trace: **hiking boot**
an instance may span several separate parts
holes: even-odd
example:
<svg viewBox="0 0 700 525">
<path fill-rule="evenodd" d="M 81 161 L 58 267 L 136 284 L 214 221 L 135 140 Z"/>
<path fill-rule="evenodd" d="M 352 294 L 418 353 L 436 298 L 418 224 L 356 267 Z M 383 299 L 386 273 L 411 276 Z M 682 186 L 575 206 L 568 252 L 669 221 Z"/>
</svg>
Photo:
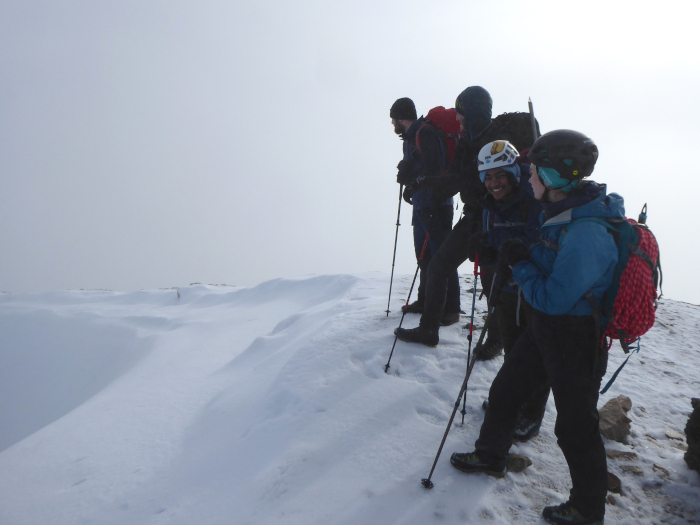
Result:
<svg viewBox="0 0 700 525">
<path fill-rule="evenodd" d="M 538 435 L 542 421 L 540 420 L 533 420 L 528 418 L 520 417 L 517 422 L 517 425 L 514 434 L 514 440 L 521 442 L 525 442 Z"/>
<path fill-rule="evenodd" d="M 595 519 L 587 518 L 567 502 L 560 505 L 545 507 L 543 511 L 543 515 L 544 519 L 553 524 L 574 525 L 604 525 L 604 519 Z"/>
<path fill-rule="evenodd" d="M 427 346 L 434 347 L 438 344 L 439 340 L 438 332 L 418 326 L 418 327 L 411 329 L 397 328 L 394 332 L 397 337 L 402 341 L 419 343 Z"/>
<path fill-rule="evenodd" d="M 456 323 L 460 321 L 460 312 L 458 311 L 448 313 L 443 313 L 440 322 L 440 326 L 449 326 Z"/>
<path fill-rule="evenodd" d="M 497 340 L 487 337 L 487 338 L 483 345 L 476 348 L 475 351 L 476 359 L 482 361 L 490 360 L 500 355 L 503 348 L 501 341 Z"/>
<path fill-rule="evenodd" d="M 482 472 L 494 477 L 501 478 L 505 476 L 506 470 L 505 461 L 496 464 L 492 463 L 488 463 L 481 461 L 475 451 L 471 453 L 453 453 L 450 459 L 450 463 L 459 470 L 469 473 L 475 473 Z"/>
<path fill-rule="evenodd" d="M 423 303 L 418 301 L 414 301 L 413 303 L 407 305 L 403 305 L 401 309 L 402 313 L 411 313 L 422 314 L 424 310 Z"/>
</svg>

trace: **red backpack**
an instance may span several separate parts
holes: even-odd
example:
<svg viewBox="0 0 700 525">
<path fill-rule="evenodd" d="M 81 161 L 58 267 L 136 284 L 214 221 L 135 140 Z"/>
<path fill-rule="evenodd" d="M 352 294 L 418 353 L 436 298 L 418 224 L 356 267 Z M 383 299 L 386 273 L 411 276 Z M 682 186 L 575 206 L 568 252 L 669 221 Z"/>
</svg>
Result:
<svg viewBox="0 0 700 525">
<path fill-rule="evenodd" d="M 445 148 L 445 170 L 449 167 L 455 154 L 456 146 L 459 139 L 460 128 L 459 123 L 456 119 L 457 112 L 454 108 L 447 109 L 442 106 L 437 106 L 428 112 L 423 123 L 416 134 L 416 146 L 420 151 L 420 142 L 419 137 L 420 131 L 424 126 L 428 125 L 436 129 Z"/>
<path fill-rule="evenodd" d="M 646 203 L 638 221 L 631 219 L 605 219 L 598 217 L 584 217 L 575 219 L 561 231 L 559 244 L 548 243 L 548 247 L 559 250 L 563 238 L 571 227 L 580 222 L 596 222 L 606 227 L 612 234 L 618 248 L 618 260 L 614 269 L 612 283 L 601 299 L 601 308 L 597 306 L 589 289 L 585 296 L 591 303 L 594 317 L 598 318 L 601 329 L 601 345 L 609 349 L 616 338 L 626 353 L 630 351 L 629 345 L 635 342 L 654 325 L 657 302 L 657 289 L 661 284 L 661 270 L 658 244 L 653 234 L 646 224 Z"/>
<path fill-rule="evenodd" d="M 646 224 L 646 213 L 647 207 L 645 203 L 638 222 L 628 218 L 617 220 L 594 217 L 585 217 L 573 220 L 569 226 L 585 221 L 596 222 L 604 226 L 612 233 L 618 248 L 618 260 L 615 266 L 611 285 L 603 296 L 601 308 L 598 308 L 590 290 L 584 295 L 591 303 L 593 314 L 600 324 L 601 345 L 609 349 L 616 338 L 626 354 L 630 352 L 630 344 L 637 342 L 637 347 L 633 351 L 639 352 L 639 338 L 647 332 L 654 324 L 658 297 L 657 288 L 661 287 L 662 278 L 659 247 L 655 237 Z M 631 352 L 599 394 L 605 394 L 631 356 Z M 567 234 L 564 227 L 558 245 L 547 246 L 556 250 L 561 244 L 562 236 Z"/>
<path fill-rule="evenodd" d="M 603 306 L 603 313 L 607 318 L 608 323 L 602 335 L 604 345 L 605 339 L 609 339 L 608 349 L 614 339 L 618 339 L 625 352 L 629 352 L 629 346 L 654 325 L 657 302 L 657 289 L 660 285 L 661 277 L 659 246 L 653 234 L 643 222 L 639 223 L 631 219 L 627 219 L 618 225 L 608 226 L 613 233 L 618 235 L 619 260 L 616 266 L 612 284 L 605 298 L 606 302 Z M 640 218 L 646 219 L 646 203 Z"/>
</svg>

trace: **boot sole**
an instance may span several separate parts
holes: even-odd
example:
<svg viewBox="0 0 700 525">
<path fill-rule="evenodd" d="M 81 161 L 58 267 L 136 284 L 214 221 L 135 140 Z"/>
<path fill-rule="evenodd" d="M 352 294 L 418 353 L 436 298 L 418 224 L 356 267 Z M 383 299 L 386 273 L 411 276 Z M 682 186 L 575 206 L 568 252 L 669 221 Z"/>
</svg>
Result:
<svg viewBox="0 0 700 525">
<path fill-rule="evenodd" d="M 492 477 L 499 478 L 504 478 L 506 474 L 506 470 L 501 471 L 497 471 L 477 469 L 473 469 L 470 467 L 462 467 L 450 460 L 451 465 L 456 468 L 456 469 L 469 474 L 476 473 L 484 473 Z"/>
<path fill-rule="evenodd" d="M 467 470 L 456 466 L 452 464 L 456 469 L 469 474 L 478 473 L 483 473 L 495 478 L 500 478 L 498 479 L 505 478 L 506 472 L 501 472 L 481 470 Z"/>
<path fill-rule="evenodd" d="M 403 339 L 400 337 L 398 337 L 398 339 L 404 342 L 419 344 L 432 348 L 436 348 L 437 347 L 437 343 L 433 344 L 430 344 L 417 341 Z"/>
</svg>

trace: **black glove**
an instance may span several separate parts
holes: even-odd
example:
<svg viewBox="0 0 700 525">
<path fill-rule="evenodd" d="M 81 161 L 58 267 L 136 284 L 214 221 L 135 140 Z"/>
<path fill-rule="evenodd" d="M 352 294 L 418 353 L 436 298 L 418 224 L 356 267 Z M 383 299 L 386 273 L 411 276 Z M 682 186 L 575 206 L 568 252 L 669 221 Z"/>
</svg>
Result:
<svg viewBox="0 0 700 525">
<path fill-rule="evenodd" d="M 415 189 L 412 185 L 407 185 L 404 190 L 403 193 L 403 198 L 405 202 L 412 205 L 412 197 L 416 191 L 416 187 Z"/>
<path fill-rule="evenodd" d="M 489 245 L 488 238 L 488 232 L 481 232 L 473 234 L 469 239 L 467 246 L 467 256 L 470 261 L 475 262 L 477 252 L 478 254 L 480 263 L 490 264 L 496 261 L 497 254 L 496 249 Z"/>
<path fill-rule="evenodd" d="M 498 273 L 500 277 L 506 280 L 510 279 L 512 272 L 512 267 L 519 262 L 525 260 L 529 260 L 529 251 L 521 239 L 512 238 L 502 244 L 499 250 L 497 273 Z"/>
<path fill-rule="evenodd" d="M 521 239 L 516 238 L 512 238 L 502 244 L 499 250 L 499 262 L 501 261 L 505 264 L 511 267 L 524 260 L 529 260 L 529 250 L 525 245 Z"/>
<path fill-rule="evenodd" d="M 405 160 L 401 160 L 397 166 L 398 171 L 397 176 L 397 183 L 404 185 L 407 185 L 411 183 L 414 177 L 412 171 L 412 163 Z"/>
</svg>

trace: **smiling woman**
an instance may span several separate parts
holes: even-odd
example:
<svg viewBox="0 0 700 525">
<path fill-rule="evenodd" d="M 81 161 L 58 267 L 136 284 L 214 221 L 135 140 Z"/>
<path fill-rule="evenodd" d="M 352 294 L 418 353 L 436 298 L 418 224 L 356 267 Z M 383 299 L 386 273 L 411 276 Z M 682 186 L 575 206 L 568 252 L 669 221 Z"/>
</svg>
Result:
<svg viewBox="0 0 700 525">
<path fill-rule="evenodd" d="M 496 300 L 499 304 L 494 317 L 498 322 L 489 321 L 488 337 L 484 345 L 477 350 L 477 358 L 487 360 L 496 357 L 503 349 L 507 354 L 526 326 L 529 318 L 528 307 L 519 308 L 516 289 L 505 282 L 503 276 L 494 279 L 496 256 L 503 245 L 513 239 L 521 240 L 527 247 L 537 236 L 541 207 L 534 197 L 528 179 L 528 166 L 513 145 L 504 140 L 496 140 L 483 146 L 478 157 L 479 175 L 488 192 L 479 202 L 483 210 L 483 231 L 474 235 L 469 241 L 470 260 L 478 259 L 482 269 L 490 300 Z M 540 410 L 548 391 L 543 391 L 533 404 L 533 410 L 523 410 L 529 420 L 536 422 L 541 420 Z"/>
<path fill-rule="evenodd" d="M 513 195 L 512 194 L 513 190 L 518 186 L 520 178 L 520 170 L 515 164 L 519 152 L 508 141 L 500 140 L 485 145 L 481 150 L 478 157 L 479 175 L 482 183 L 484 183 L 487 190 L 497 201 Z"/>
<path fill-rule="evenodd" d="M 492 168 L 486 172 L 485 179 L 485 185 L 487 190 L 497 201 L 505 198 L 511 194 L 515 184 L 510 183 L 513 176 L 501 168 Z"/>
</svg>

